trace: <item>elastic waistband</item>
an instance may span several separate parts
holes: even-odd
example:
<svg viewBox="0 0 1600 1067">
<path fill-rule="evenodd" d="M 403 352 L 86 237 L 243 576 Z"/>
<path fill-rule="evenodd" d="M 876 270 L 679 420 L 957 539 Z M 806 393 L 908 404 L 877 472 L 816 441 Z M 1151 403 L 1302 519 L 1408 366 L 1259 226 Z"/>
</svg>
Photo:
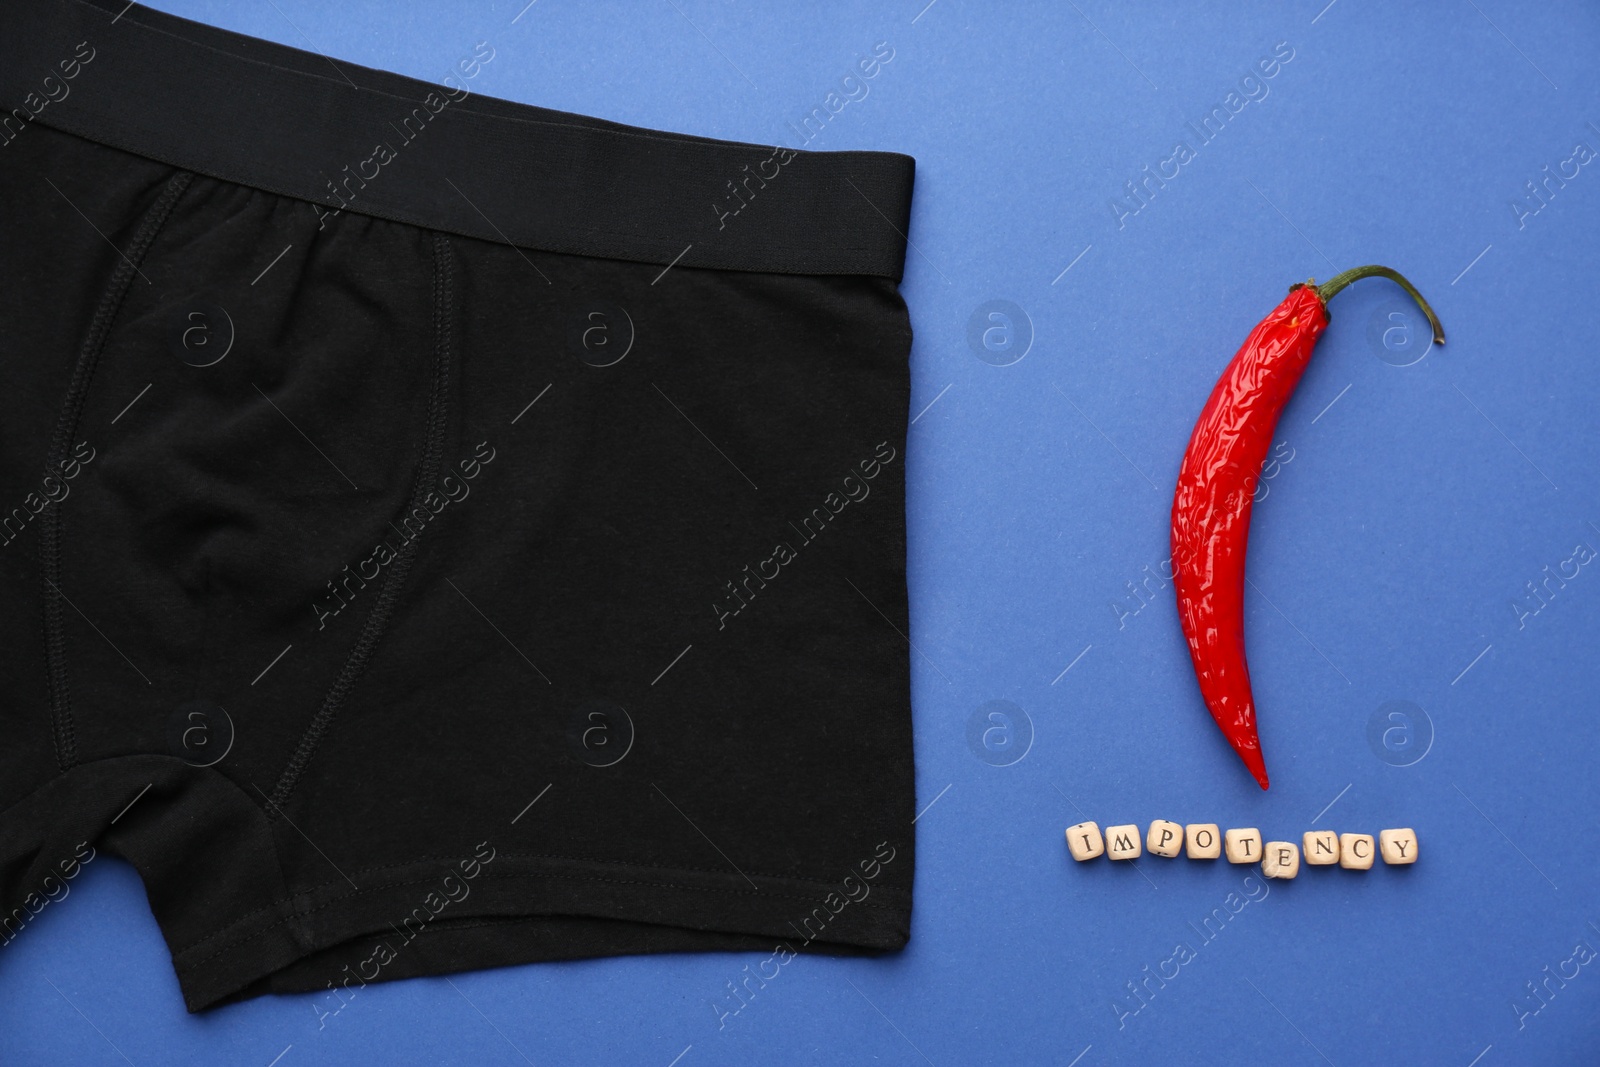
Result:
<svg viewBox="0 0 1600 1067">
<path fill-rule="evenodd" d="M 547 251 L 660 264 L 777 273 L 874 275 L 899 280 L 903 271 L 914 169 L 912 157 L 889 152 L 811 152 L 665 133 L 479 96 L 469 81 L 492 57 L 492 47 L 467 52 L 445 83 L 436 85 L 255 39 L 115 0 L 16 0 L 6 3 L 0 42 L 0 153 L 31 121 L 208 176 L 303 200 L 330 227 L 343 211 Z"/>
</svg>

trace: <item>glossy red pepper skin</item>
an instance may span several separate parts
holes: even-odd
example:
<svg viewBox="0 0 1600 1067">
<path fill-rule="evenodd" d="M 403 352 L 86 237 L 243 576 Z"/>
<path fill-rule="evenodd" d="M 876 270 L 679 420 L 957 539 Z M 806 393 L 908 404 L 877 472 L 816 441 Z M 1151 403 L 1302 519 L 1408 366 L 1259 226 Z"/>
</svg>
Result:
<svg viewBox="0 0 1600 1067">
<path fill-rule="evenodd" d="M 1268 788 L 1269 780 L 1261 750 L 1243 633 L 1243 610 L 1246 552 L 1255 490 L 1281 413 L 1308 364 L 1315 344 L 1329 323 L 1323 299 L 1312 286 L 1298 286 L 1253 329 L 1216 384 L 1194 428 L 1178 477 L 1172 512 L 1171 543 L 1179 615 L 1201 692 L 1209 711 L 1262 790 Z"/>
<path fill-rule="evenodd" d="M 1260 786 L 1267 790 L 1269 782 L 1261 750 L 1243 635 L 1245 564 L 1254 491 L 1280 415 L 1309 362 L 1314 346 L 1328 324 L 1327 300 L 1358 280 L 1382 276 L 1399 285 L 1416 301 L 1431 326 L 1433 343 L 1444 344 L 1444 330 L 1433 310 L 1409 281 L 1391 268 L 1373 264 L 1341 272 L 1323 284 L 1295 285 L 1283 302 L 1255 327 L 1215 386 L 1194 429 L 1180 471 L 1173 507 L 1171 540 L 1178 611 L 1200 687 L 1208 710 Z"/>
</svg>

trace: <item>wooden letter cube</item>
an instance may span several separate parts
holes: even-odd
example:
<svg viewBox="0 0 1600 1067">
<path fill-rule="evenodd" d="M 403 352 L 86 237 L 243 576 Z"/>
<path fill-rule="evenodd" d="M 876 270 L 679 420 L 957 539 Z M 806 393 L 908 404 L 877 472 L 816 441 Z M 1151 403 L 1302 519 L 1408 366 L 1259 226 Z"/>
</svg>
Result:
<svg viewBox="0 0 1600 1067">
<path fill-rule="evenodd" d="M 1274 841 L 1266 843 L 1263 847 L 1262 872 L 1265 877 L 1280 879 L 1293 879 L 1298 875 L 1300 864 L 1300 850 L 1293 842 Z"/>
<path fill-rule="evenodd" d="M 1417 840 L 1414 831 L 1408 828 L 1381 830 L 1379 837 L 1380 851 L 1385 863 L 1392 865 L 1403 865 L 1415 863 L 1417 856 Z"/>
<path fill-rule="evenodd" d="M 1369 870 L 1373 865 L 1375 852 L 1374 841 L 1372 835 L 1345 833 L 1340 835 L 1340 866 L 1347 869 L 1360 870 Z"/>
<path fill-rule="evenodd" d="M 1105 833 L 1107 852 L 1111 860 L 1129 860 L 1137 858 L 1141 855 L 1141 836 L 1140 829 L 1135 823 L 1108 827 Z"/>
<path fill-rule="evenodd" d="M 1310 865 L 1329 865 L 1338 863 L 1340 859 L 1340 847 L 1338 835 L 1332 831 L 1308 831 L 1303 834 L 1303 848 L 1305 862 Z"/>
<path fill-rule="evenodd" d="M 1080 862 L 1099 857 L 1106 852 L 1101 832 L 1097 824 L 1091 820 L 1068 827 L 1065 834 L 1070 852 L 1074 859 Z"/>
<path fill-rule="evenodd" d="M 1147 838 L 1147 849 L 1154 855 L 1171 858 L 1178 855 L 1183 845 L 1184 831 L 1182 826 L 1171 821 L 1156 819 L 1150 825 Z"/>
<path fill-rule="evenodd" d="M 1236 864 L 1258 863 L 1262 857 L 1261 852 L 1262 838 L 1259 830 L 1255 828 L 1236 828 L 1225 831 L 1225 849 L 1228 862 Z"/>
<path fill-rule="evenodd" d="M 1188 824 L 1185 829 L 1187 856 L 1191 859 L 1215 859 L 1221 857 L 1222 847 L 1222 836 L 1218 824 Z"/>
</svg>

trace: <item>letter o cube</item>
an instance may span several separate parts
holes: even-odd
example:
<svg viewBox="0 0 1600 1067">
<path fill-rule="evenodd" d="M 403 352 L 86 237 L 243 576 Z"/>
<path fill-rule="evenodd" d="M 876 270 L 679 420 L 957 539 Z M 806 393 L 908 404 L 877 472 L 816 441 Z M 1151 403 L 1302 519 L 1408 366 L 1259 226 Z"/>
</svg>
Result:
<svg viewBox="0 0 1600 1067">
<path fill-rule="evenodd" d="M 1185 829 L 1186 850 L 1188 859 L 1218 859 L 1222 852 L 1222 835 L 1218 824 L 1188 824 Z"/>
</svg>

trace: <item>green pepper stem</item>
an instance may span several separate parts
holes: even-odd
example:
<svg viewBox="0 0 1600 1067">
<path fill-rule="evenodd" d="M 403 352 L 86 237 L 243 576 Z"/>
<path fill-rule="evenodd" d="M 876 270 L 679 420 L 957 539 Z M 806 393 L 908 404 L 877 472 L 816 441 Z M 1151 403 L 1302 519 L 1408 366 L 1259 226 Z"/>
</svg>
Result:
<svg viewBox="0 0 1600 1067">
<path fill-rule="evenodd" d="M 1333 296 L 1352 283 L 1365 278 L 1377 276 L 1387 278 L 1399 285 L 1414 299 L 1426 316 L 1432 328 L 1433 342 L 1442 345 L 1446 342 L 1443 328 L 1433 310 L 1415 287 L 1404 277 L 1393 269 L 1377 265 L 1367 265 L 1342 272 L 1315 288 L 1324 305 Z"/>
</svg>

